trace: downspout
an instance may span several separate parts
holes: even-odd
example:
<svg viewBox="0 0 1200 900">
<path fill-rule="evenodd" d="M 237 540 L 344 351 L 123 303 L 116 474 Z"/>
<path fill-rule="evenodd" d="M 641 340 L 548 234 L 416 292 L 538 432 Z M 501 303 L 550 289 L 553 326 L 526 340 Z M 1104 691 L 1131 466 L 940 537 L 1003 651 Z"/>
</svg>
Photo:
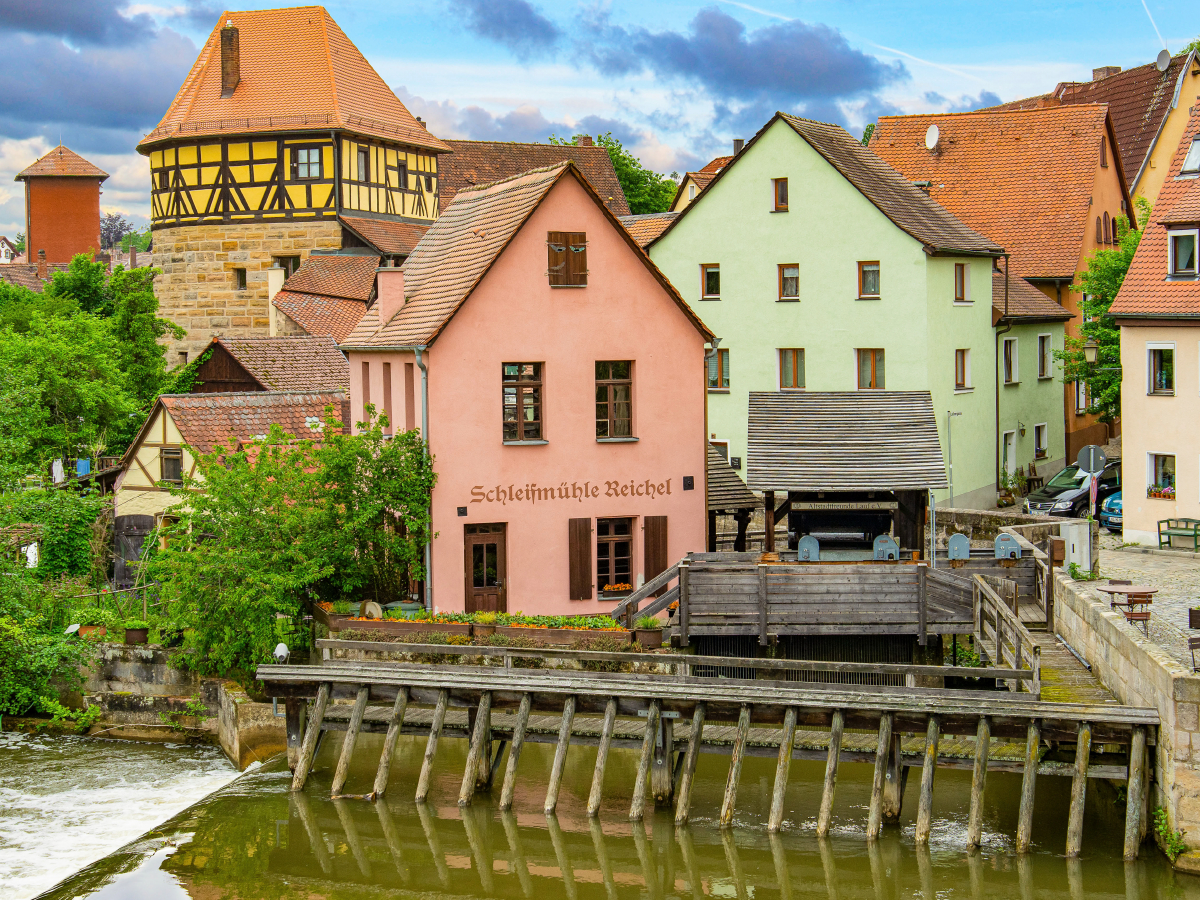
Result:
<svg viewBox="0 0 1200 900">
<path fill-rule="evenodd" d="M 705 349 L 704 356 L 703 387 L 704 391 L 704 430 L 703 434 L 704 446 L 705 504 L 705 512 L 704 517 L 706 533 L 705 550 L 707 550 L 711 540 L 715 549 L 716 534 L 708 535 L 707 532 L 710 520 L 708 513 L 708 449 L 709 443 L 707 398 L 708 394 L 708 378 L 709 364 L 712 357 L 717 351 L 721 342 L 721 338 L 713 337 L 711 341 L 711 349 Z"/>
<path fill-rule="evenodd" d="M 1000 424 L 1000 399 L 1002 380 L 1002 366 L 1001 337 L 1012 329 L 1012 322 L 1008 321 L 1009 305 L 1009 253 L 1004 253 L 1005 264 L 1004 279 L 1004 312 L 1001 320 L 1008 322 L 1003 328 L 996 331 L 996 352 L 997 366 L 995 388 L 995 468 L 998 490 L 1001 461 L 1000 454 L 1000 441 L 1001 437 Z"/>
<path fill-rule="evenodd" d="M 423 352 L 428 348 L 423 346 L 415 346 L 414 350 L 416 363 L 421 372 L 421 390 L 422 402 L 421 423 L 422 439 L 425 444 L 427 454 L 429 445 L 428 430 L 428 373 L 427 366 L 423 358 Z M 431 549 L 431 536 L 427 535 L 424 550 L 425 578 L 425 609 L 432 611 L 433 607 L 432 594 Z"/>
<path fill-rule="evenodd" d="M 333 145 L 334 155 L 334 167 L 335 217 L 339 215 L 343 207 L 341 189 L 341 173 L 340 156 L 341 144 L 336 131 L 331 130 L 331 141 Z"/>
</svg>

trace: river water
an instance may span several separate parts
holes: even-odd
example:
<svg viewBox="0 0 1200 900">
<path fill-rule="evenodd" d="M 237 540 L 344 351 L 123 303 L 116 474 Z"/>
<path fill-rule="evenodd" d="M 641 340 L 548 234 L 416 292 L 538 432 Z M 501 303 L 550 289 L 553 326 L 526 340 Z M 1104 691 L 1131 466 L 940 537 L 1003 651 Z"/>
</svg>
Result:
<svg viewBox="0 0 1200 900">
<path fill-rule="evenodd" d="M 541 812 L 553 746 L 527 745 L 520 761 L 520 783 L 511 814 L 495 810 L 498 787 L 463 811 L 456 806 L 467 742 L 444 738 L 439 745 L 433 789 L 426 805 L 411 802 L 425 739 L 401 737 L 386 798 L 379 803 L 328 798 L 339 741 L 330 734 L 304 793 L 291 795 L 287 768 L 277 759 L 184 812 L 149 835 L 85 869 L 44 896 L 58 900 L 88 896 L 105 900 L 247 900 L 291 898 L 351 900 L 382 897 L 614 900 L 618 898 L 768 900 L 814 897 L 896 900 L 900 898 L 1125 898 L 1129 900 L 1200 898 L 1200 879 L 1174 873 L 1150 842 L 1138 863 L 1121 862 L 1123 809 L 1113 787 L 1093 780 L 1089 786 L 1083 856 L 1075 862 L 1063 858 L 1069 779 L 1043 776 L 1038 783 L 1033 853 L 1021 858 L 1013 854 L 1020 776 L 991 772 L 987 785 L 984 847 L 973 855 L 964 848 L 970 771 L 940 770 L 936 778 L 933 837 L 927 850 L 914 846 L 913 829 L 919 773 L 909 779 L 901 825 L 886 829 L 881 840 L 870 847 L 864 839 L 871 766 L 842 763 L 832 836 L 821 841 L 814 834 L 824 764 L 794 762 L 787 796 L 788 819 L 777 837 L 765 830 L 775 760 L 748 757 L 743 769 L 734 828 L 716 827 L 729 757 L 702 754 L 695 781 L 692 824 L 676 830 L 669 810 L 660 810 L 638 826 L 627 819 L 636 752 L 615 749 L 609 759 L 603 814 L 592 822 L 584 814 L 595 754 L 591 747 L 572 748 L 556 817 Z M 347 791 L 368 791 L 380 743 L 378 736 L 362 736 Z"/>
</svg>

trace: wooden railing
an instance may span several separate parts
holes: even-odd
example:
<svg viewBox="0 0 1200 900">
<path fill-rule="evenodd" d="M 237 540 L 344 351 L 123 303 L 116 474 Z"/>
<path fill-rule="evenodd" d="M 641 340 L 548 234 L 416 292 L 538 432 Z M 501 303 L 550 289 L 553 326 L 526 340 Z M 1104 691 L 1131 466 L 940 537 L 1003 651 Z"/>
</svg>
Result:
<svg viewBox="0 0 1200 900">
<path fill-rule="evenodd" d="M 974 635 L 977 649 L 988 656 L 994 665 L 1022 670 L 1028 667 L 1033 676 L 1026 688 L 1040 700 L 1041 680 L 1041 648 L 1010 607 L 1009 601 L 993 588 L 983 576 L 975 575 L 973 581 Z M 1003 679 L 1009 681 L 1009 689 L 1014 692 L 1019 691 L 1024 681 L 1015 679 Z"/>
<path fill-rule="evenodd" d="M 627 628 L 631 628 L 637 615 L 653 615 L 670 607 L 680 596 L 679 585 L 665 592 L 660 596 L 652 599 L 652 595 L 679 577 L 681 564 L 677 563 L 648 581 L 641 587 L 626 597 L 611 611 L 610 616 L 615 620 L 624 624 Z M 644 608 L 640 605 L 648 600 Z"/>
</svg>

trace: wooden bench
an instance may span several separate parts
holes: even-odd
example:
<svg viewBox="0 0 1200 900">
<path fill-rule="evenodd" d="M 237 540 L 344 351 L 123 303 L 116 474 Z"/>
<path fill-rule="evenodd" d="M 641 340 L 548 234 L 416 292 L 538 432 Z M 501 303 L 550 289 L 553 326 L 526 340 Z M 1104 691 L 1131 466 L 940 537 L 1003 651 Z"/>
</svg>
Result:
<svg viewBox="0 0 1200 900">
<path fill-rule="evenodd" d="M 1194 672 L 1200 671 L 1197 667 L 1196 662 L 1195 652 L 1197 648 L 1200 648 L 1200 638 L 1188 638 L 1188 646 L 1191 653 Z"/>
<path fill-rule="evenodd" d="M 1184 518 L 1170 518 L 1158 521 L 1158 529 L 1160 549 L 1168 549 L 1172 548 L 1171 539 L 1175 537 L 1190 538 L 1193 544 L 1193 552 L 1200 552 L 1200 519 Z"/>
</svg>

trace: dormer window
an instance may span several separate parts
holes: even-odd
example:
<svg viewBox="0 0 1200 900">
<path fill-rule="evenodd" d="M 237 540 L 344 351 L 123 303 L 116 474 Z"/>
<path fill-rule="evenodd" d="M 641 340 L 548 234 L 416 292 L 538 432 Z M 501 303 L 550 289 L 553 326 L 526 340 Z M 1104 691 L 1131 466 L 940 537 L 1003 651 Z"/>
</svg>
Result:
<svg viewBox="0 0 1200 900">
<path fill-rule="evenodd" d="M 588 273 L 587 262 L 587 242 L 585 233 L 557 232 L 549 232 L 547 237 L 548 259 L 548 274 L 550 286 L 586 286 Z"/>
<path fill-rule="evenodd" d="M 1168 270 L 1170 275 L 1181 276 L 1195 276 L 1197 272 L 1197 244 L 1200 237 L 1200 231 L 1196 230 L 1168 232 L 1169 250 Z"/>
<path fill-rule="evenodd" d="M 1186 156 L 1181 169 L 1181 174 L 1186 175 L 1195 175 L 1200 174 L 1200 137 L 1196 137 L 1193 141 Z"/>
<path fill-rule="evenodd" d="M 697 189 L 695 184 L 690 184 L 688 190 L 688 197 L 689 201 L 695 199 L 696 195 Z"/>
</svg>

